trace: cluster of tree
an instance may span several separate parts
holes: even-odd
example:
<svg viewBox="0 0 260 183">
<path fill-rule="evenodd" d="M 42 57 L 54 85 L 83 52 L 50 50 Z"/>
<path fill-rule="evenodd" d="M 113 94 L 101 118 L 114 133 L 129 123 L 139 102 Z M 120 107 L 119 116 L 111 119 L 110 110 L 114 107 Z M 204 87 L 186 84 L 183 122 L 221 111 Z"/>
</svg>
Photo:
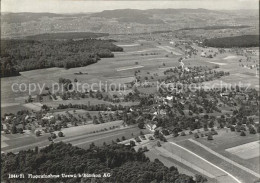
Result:
<svg viewBox="0 0 260 183">
<path fill-rule="evenodd" d="M 14 134 L 19 133 L 23 133 L 23 129 L 24 131 L 28 122 L 26 120 L 26 116 L 29 115 L 29 111 L 27 110 L 20 110 L 22 111 L 18 111 L 17 114 L 9 113 L 10 114 L 6 113 L 5 112 L 4 117 L 1 118 L 1 122 L 6 125 L 5 133 L 7 134 L 11 133 Z M 8 118 L 5 117 L 8 116 Z M 19 125 L 21 126 L 18 126 Z"/>
<path fill-rule="evenodd" d="M 166 130 L 163 130 L 161 134 L 159 131 L 160 130 L 155 130 L 154 135 L 154 137 L 159 139 L 164 142 L 167 142 L 166 137 L 165 139 L 164 134 L 167 135 L 169 135 L 169 133 L 165 134 Z"/>
<path fill-rule="evenodd" d="M 235 47 L 259 47 L 259 35 L 245 35 L 241 36 L 227 37 L 220 38 L 216 38 L 208 39 L 204 40 L 204 45 L 210 47 L 230 48 Z"/>
<path fill-rule="evenodd" d="M 123 51 L 123 48 L 114 45 L 111 41 L 107 40 L 85 39 L 76 41 L 70 40 L 63 41 L 51 40 L 38 41 L 30 40 L 1 40 L 1 77 L 10 76 L 14 76 L 18 74 L 18 72 L 37 69 L 56 67 L 60 67 L 68 69 L 70 68 L 86 66 L 95 63 L 102 58 L 114 57 L 113 51 Z"/>
<path fill-rule="evenodd" d="M 69 174 L 77 174 L 88 173 L 101 174 L 103 177 L 95 179 L 96 178 L 56 178 L 54 182 L 96 182 L 100 183 L 107 182 L 173 182 L 177 183 L 182 182 L 191 183 L 195 182 L 192 177 L 179 173 L 177 167 L 165 167 L 157 158 L 154 162 L 150 162 L 148 158 L 144 154 L 142 150 L 137 152 L 130 146 L 128 146 L 115 144 L 98 147 L 93 144 L 91 144 L 90 148 L 86 150 L 61 142 L 57 143 L 54 143 L 40 150 L 36 146 L 35 150 L 21 151 L 17 154 L 10 153 L 1 155 L 1 168 L 2 172 L 1 176 L 2 180 L 8 181 L 8 175 L 11 171 L 12 173 L 37 174 L 50 174 L 54 175 Z M 53 179 L 25 179 L 29 182 L 53 182 Z M 107 177 L 103 176 L 104 172 L 109 172 L 111 176 Z"/>
<path fill-rule="evenodd" d="M 165 70 L 164 73 L 165 77 L 164 81 L 170 83 L 175 83 L 180 82 L 184 84 L 198 83 L 206 81 L 211 81 L 215 79 L 222 78 L 220 77 L 226 76 L 230 74 L 231 73 L 227 72 L 212 70 L 214 68 L 210 68 L 206 66 L 200 66 L 198 67 L 194 66 L 196 67 L 188 67 L 189 71 L 185 70 L 184 71 L 181 67 L 172 69 L 173 68 Z"/>
<path fill-rule="evenodd" d="M 111 105 L 103 104 L 90 105 L 80 104 L 71 104 L 71 103 L 67 105 L 65 104 L 58 104 L 60 105 L 56 108 L 59 109 L 66 109 L 71 108 L 82 109 L 90 111 L 113 111 L 124 110 L 125 108 L 121 105 L 115 105 L 109 104 Z"/>
</svg>

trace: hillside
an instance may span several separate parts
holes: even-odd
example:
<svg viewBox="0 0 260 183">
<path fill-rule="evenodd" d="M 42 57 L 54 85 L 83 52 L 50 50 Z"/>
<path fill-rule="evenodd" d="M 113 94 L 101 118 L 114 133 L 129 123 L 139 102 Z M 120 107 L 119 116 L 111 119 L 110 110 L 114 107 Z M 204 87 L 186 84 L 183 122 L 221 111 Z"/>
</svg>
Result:
<svg viewBox="0 0 260 183">
<path fill-rule="evenodd" d="M 179 13 L 186 14 L 191 14 L 195 13 L 199 14 L 212 13 L 216 13 L 221 14 L 221 12 L 216 11 L 212 10 L 202 9 L 152 9 L 146 10 L 128 9 L 119 9 L 117 10 L 106 10 L 101 12 L 95 13 L 94 13 L 90 16 L 98 17 L 109 18 L 113 18 L 132 17 L 140 17 L 144 16 L 147 17 L 152 16 L 158 14 L 181 14 Z"/>
<path fill-rule="evenodd" d="M 142 10 L 128 9 L 120 9 L 118 10 L 106 10 L 99 13 L 95 13 L 90 16 L 94 17 L 97 17 L 109 19 L 117 19 L 119 22 L 124 23 L 131 23 L 131 22 L 143 24 L 160 24 L 165 23 L 160 19 L 155 19 L 151 17 L 153 16 L 152 14 Z"/>
<path fill-rule="evenodd" d="M 39 21 L 41 18 L 46 17 L 50 18 L 59 17 L 66 17 L 70 15 L 65 15 L 50 13 L 6 13 L 1 15 L 1 20 L 2 22 L 11 23 L 20 23 L 32 21 Z"/>
<path fill-rule="evenodd" d="M 116 34 L 128 34 L 130 29 L 132 33 L 141 33 L 149 31 L 152 32 L 170 30 L 177 30 L 185 28 L 189 25 L 188 29 L 193 27 L 218 26 L 238 26 L 242 25 L 253 26 L 243 30 L 243 34 L 251 34 L 249 30 L 258 30 L 255 26 L 258 21 L 258 13 L 247 11 L 242 11 L 244 13 L 239 13 L 240 11 L 218 11 L 203 9 L 150 9 L 146 10 L 128 9 L 119 9 L 115 10 L 106 10 L 101 12 L 93 13 L 65 14 L 41 13 L 5 13 L 1 15 L 2 33 L 2 38 L 21 38 L 27 36 L 32 36 L 36 34 L 43 34 L 65 32 L 90 32 Z"/>
</svg>

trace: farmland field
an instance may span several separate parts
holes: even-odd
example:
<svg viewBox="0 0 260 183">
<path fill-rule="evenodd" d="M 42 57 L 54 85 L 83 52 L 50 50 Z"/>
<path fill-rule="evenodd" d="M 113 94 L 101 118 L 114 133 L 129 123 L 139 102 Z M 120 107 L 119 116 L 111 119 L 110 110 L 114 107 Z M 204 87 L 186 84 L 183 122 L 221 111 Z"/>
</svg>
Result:
<svg viewBox="0 0 260 183">
<path fill-rule="evenodd" d="M 227 132 L 224 130 L 219 132 L 219 135 L 214 136 L 214 140 L 209 141 L 205 138 L 196 139 L 199 143 L 203 144 L 214 151 L 221 156 L 217 156 L 209 152 L 198 145 L 189 140 L 185 140 L 177 142 L 178 144 L 191 150 L 195 153 L 203 157 L 218 166 L 224 169 L 245 182 L 252 182 L 256 180 L 257 176 L 248 172 L 255 172 L 254 174 L 259 172 L 259 156 L 251 159 L 246 160 L 239 157 L 226 151 L 228 149 L 234 147 L 254 141 L 260 138 L 256 135 L 248 135 L 244 138 L 240 136 L 234 132 Z M 249 171 L 245 171 L 238 167 L 233 165 L 232 162 L 238 163 L 240 166 L 245 167 Z M 219 157 L 221 157 L 222 156 L 225 158 L 229 159 L 228 162 Z"/>
<path fill-rule="evenodd" d="M 238 146 L 236 146 L 225 150 L 228 151 L 230 153 L 231 153 L 243 159 L 246 159 L 247 160 L 252 158 L 259 157 L 259 149 L 260 151 L 259 141 L 256 141 L 252 142 Z"/>
<path fill-rule="evenodd" d="M 232 183 L 233 182 L 235 183 L 236 181 L 231 177 L 226 174 L 226 173 L 210 164 L 208 162 L 193 154 L 184 150 L 178 146 L 170 142 L 168 143 L 163 144 L 162 148 L 158 148 L 159 152 L 160 151 L 167 156 L 171 158 L 175 159 L 180 162 L 193 169 L 203 174 L 212 179 L 215 179 L 221 182 L 228 182 Z"/>
<path fill-rule="evenodd" d="M 135 136 L 140 135 L 140 130 L 145 134 L 149 132 L 145 129 L 141 130 L 138 128 L 133 126 L 129 127 L 122 127 L 122 121 L 113 121 L 115 122 L 110 122 L 102 124 L 96 125 L 89 124 L 81 126 L 62 129 L 63 134 L 64 133 L 65 137 L 60 137 L 54 140 L 55 142 L 62 141 L 74 144 L 74 145 L 79 146 L 84 148 L 88 148 L 93 141 L 96 145 L 103 145 L 103 141 L 110 145 L 113 139 L 114 143 L 118 137 L 121 141 L 122 136 L 125 136 L 125 138 L 131 138 L 133 134 Z M 2 134 L 1 137 L 4 143 L 1 148 L 2 152 L 10 152 L 8 151 L 17 152 L 23 150 L 34 148 L 36 146 L 43 147 L 50 144 L 47 137 L 50 135 L 48 134 L 44 134 L 40 137 L 36 137 L 32 132 L 28 134 L 22 134 L 18 137 L 11 134 Z M 109 131 L 109 128 L 114 126 L 118 126 L 118 128 L 113 129 Z M 102 129 L 107 128 L 107 132 Z M 93 133 L 93 131 L 98 131 L 100 132 Z"/>
<path fill-rule="evenodd" d="M 259 152 L 257 156 L 247 159 L 244 159 L 229 152 L 226 150 L 228 149 L 249 143 L 254 142 L 259 140 L 259 135 L 247 134 L 247 136 L 243 137 L 237 132 L 230 132 L 229 130 L 228 134 L 225 130 L 221 131 L 218 131 L 219 135 L 215 136 L 213 141 L 209 141 L 205 138 L 201 138 L 197 139 L 197 141 L 228 158 L 244 166 L 257 172 L 259 172 L 260 170 L 259 163 L 258 165 L 259 159 Z"/>
<path fill-rule="evenodd" d="M 159 159 L 165 166 L 169 167 L 173 166 L 177 167 L 180 172 L 191 176 L 195 176 L 196 174 L 200 174 L 199 172 L 184 164 L 174 159 L 169 157 L 166 155 L 161 154 L 161 152 L 155 148 L 151 148 L 147 153 L 146 151 L 146 156 L 149 157 L 150 160 L 153 161 L 156 159 Z M 206 176 L 208 181 L 208 183 L 212 183 L 216 182 L 216 179 Z"/>
</svg>

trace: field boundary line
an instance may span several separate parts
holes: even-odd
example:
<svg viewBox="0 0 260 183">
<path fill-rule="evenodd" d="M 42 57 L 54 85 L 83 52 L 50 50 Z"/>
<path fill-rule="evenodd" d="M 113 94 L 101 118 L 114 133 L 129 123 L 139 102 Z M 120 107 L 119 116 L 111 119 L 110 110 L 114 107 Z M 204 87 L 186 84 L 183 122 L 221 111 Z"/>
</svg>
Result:
<svg viewBox="0 0 260 183">
<path fill-rule="evenodd" d="M 226 171 L 212 163 L 205 159 L 195 153 L 194 153 L 186 148 L 183 147 L 173 142 L 168 142 L 170 143 L 177 146 L 186 151 L 205 161 L 216 168 L 222 171 L 234 179 L 236 182 L 241 183 L 242 183 L 242 182 L 232 175 Z"/>
<path fill-rule="evenodd" d="M 218 153 L 207 147 L 199 142 L 196 141 L 192 139 L 187 139 L 190 141 L 201 147 L 207 151 L 224 160 L 232 164 L 233 165 L 234 165 L 243 170 L 259 178 L 260 178 L 260 174 L 257 173 L 252 170 L 241 165 L 237 163 L 232 160 L 229 159 Z"/>
</svg>

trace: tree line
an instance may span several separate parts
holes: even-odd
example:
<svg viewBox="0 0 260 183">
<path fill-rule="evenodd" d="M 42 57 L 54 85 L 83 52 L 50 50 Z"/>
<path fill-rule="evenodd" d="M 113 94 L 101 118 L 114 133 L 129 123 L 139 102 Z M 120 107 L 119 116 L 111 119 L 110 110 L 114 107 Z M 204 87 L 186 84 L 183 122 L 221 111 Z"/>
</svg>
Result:
<svg viewBox="0 0 260 183">
<path fill-rule="evenodd" d="M 8 175 L 11 171 L 12 173 L 37 174 L 50 174 L 54 175 L 91 173 L 103 175 L 106 172 L 110 173 L 111 177 L 91 178 L 59 178 L 55 179 L 55 182 L 65 182 L 69 183 L 76 182 L 95 182 L 99 183 L 108 182 L 153 182 L 151 183 L 168 182 L 178 183 L 182 182 L 191 183 L 195 182 L 191 176 L 179 173 L 177 168 L 173 166 L 169 168 L 165 166 L 157 159 L 152 163 L 145 155 L 143 151 L 136 152 L 131 146 L 119 145 L 120 144 L 105 145 L 98 147 L 93 144 L 91 144 L 89 149 L 85 150 L 62 142 L 54 143 L 40 150 L 37 146 L 34 150 L 21 151 L 17 154 L 10 153 L 1 155 L 1 160 L 2 180 L 8 181 Z M 30 179 L 26 178 L 19 181 L 24 182 L 54 182 L 54 179 Z"/>
<path fill-rule="evenodd" d="M 66 109 L 70 108 L 83 109 L 89 111 L 113 111 L 124 110 L 125 108 L 125 107 L 121 105 L 103 104 L 90 105 L 80 104 L 73 104 L 69 103 L 71 104 L 58 104 L 60 105 L 56 108 L 59 109 Z"/>
</svg>

